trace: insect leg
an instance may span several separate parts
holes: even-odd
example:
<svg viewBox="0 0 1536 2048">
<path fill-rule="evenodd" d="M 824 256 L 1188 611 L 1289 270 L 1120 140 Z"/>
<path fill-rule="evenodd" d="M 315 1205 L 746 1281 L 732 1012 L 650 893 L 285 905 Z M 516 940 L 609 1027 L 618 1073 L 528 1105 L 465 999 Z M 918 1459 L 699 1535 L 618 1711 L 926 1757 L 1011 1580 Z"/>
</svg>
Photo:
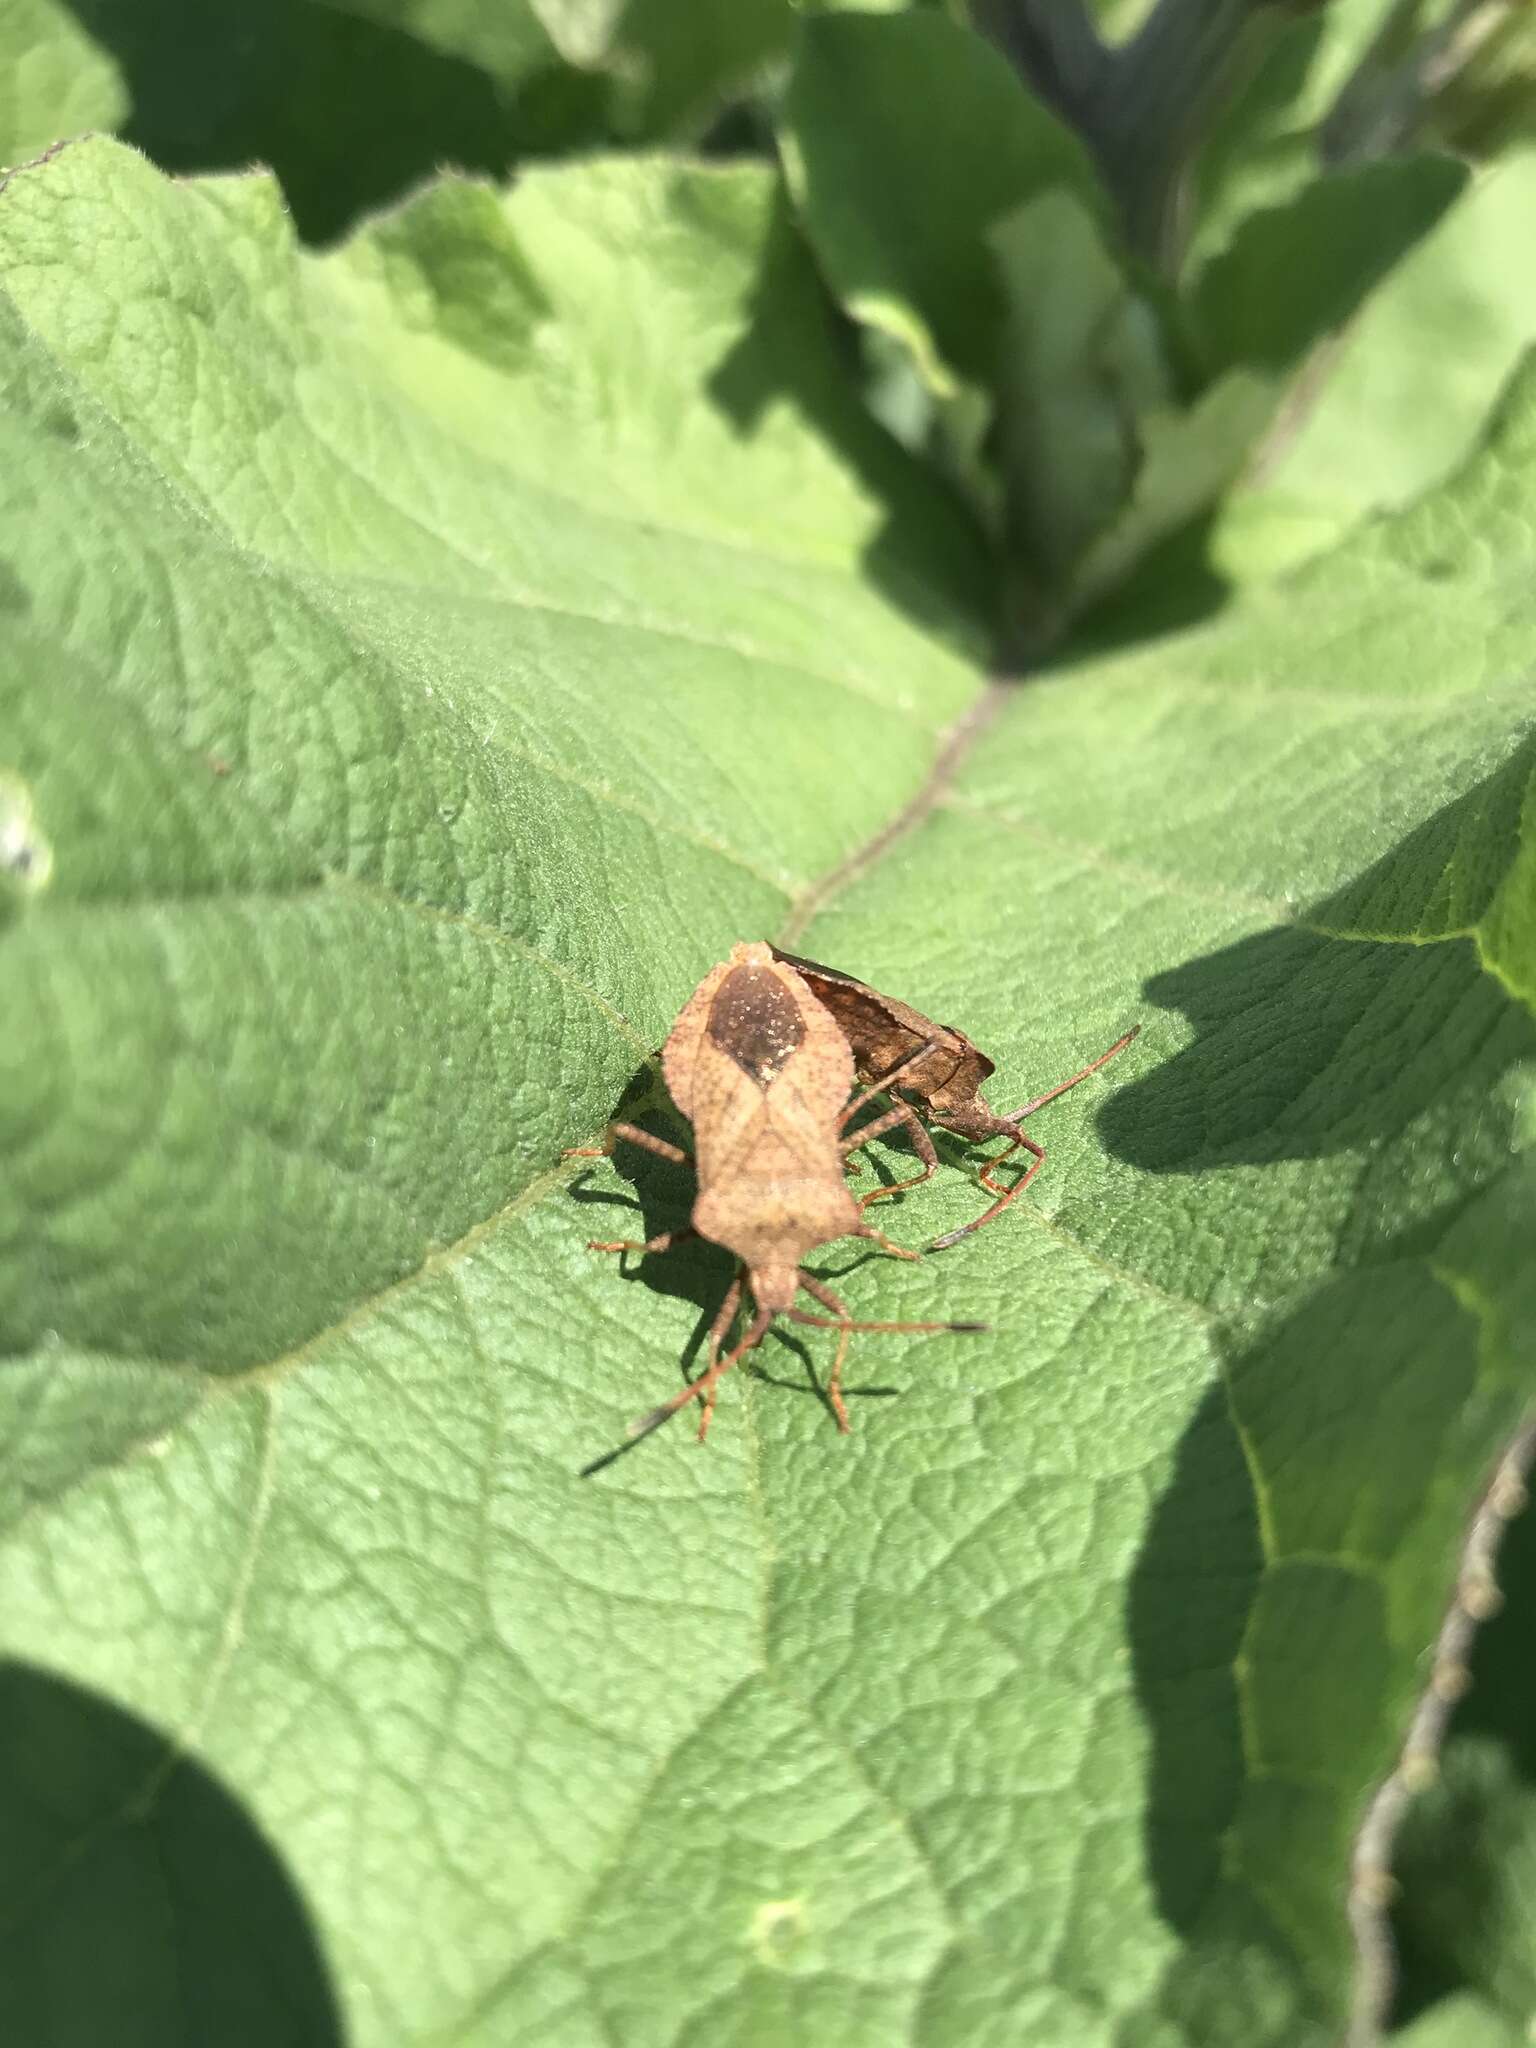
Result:
<svg viewBox="0 0 1536 2048">
<path fill-rule="evenodd" d="M 691 1154 L 629 1122 L 614 1122 L 607 1127 L 602 1146 L 586 1148 L 568 1148 L 562 1152 L 561 1158 L 611 1156 L 616 1141 L 622 1139 L 675 1164 L 692 1164 Z"/>
<path fill-rule="evenodd" d="M 935 1038 L 926 1041 L 880 1076 L 845 1108 L 840 1119 L 840 1129 L 846 1129 L 852 1117 L 878 1095 L 887 1092 L 899 1078 L 938 1048 L 940 1041 Z"/>
<path fill-rule="evenodd" d="M 759 1344 L 772 1319 L 772 1312 L 758 1310 L 746 1334 L 736 1346 L 723 1357 L 716 1359 L 705 1371 L 666 1402 L 631 1424 L 628 1433 L 631 1438 L 640 1437 L 659 1427 L 695 1397 L 712 1401 L 716 1383 L 746 1352 Z"/>
<path fill-rule="evenodd" d="M 741 1302 L 743 1281 L 739 1270 L 727 1292 L 710 1330 L 707 1351 L 707 1365 L 710 1370 L 717 1366 L 722 1345 L 734 1321 Z M 704 1442 L 712 1417 L 718 1390 L 718 1379 L 702 1398 L 702 1410 L 698 1434 L 698 1441 Z"/>
<path fill-rule="evenodd" d="M 664 1233 L 645 1241 L 587 1241 L 587 1250 L 609 1253 L 635 1252 L 645 1254 L 660 1254 L 677 1244 L 697 1237 L 698 1233 L 690 1225 Z"/>
<path fill-rule="evenodd" d="M 891 1108 L 844 1142 L 842 1147 L 846 1151 L 899 1124 L 905 1126 L 923 1164 L 920 1173 L 878 1188 L 860 1198 L 860 1206 L 865 1209 L 873 1202 L 892 1196 L 924 1182 L 933 1175 L 939 1164 L 938 1156 L 928 1133 L 913 1106 L 897 1099 Z"/>
<path fill-rule="evenodd" d="M 1019 1131 L 1000 1152 L 985 1158 L 978 1176 L 981 1183 L 995 1193 L 1013 1199 L 1022 1185 L 1044 1163 L 1045 1149 L 1024 1133 Z M 992 1177 L 994 1169 L 1009 1157 L 1012 1151 L 1022 1146 L 1034 1156 L 1034 1164 L 1022 1179 L 1007 1187 L 1001 1185 Z"/>
<path fill-rule="evenodd" d="M 836 1320 L 830 1320 L 793 1307 L 785 1312 L 790 1319 L 805 1325 L 839 1329 L 841 1341 L 828 1386 L 828 1393 L 838 1416 L 840 1427 L 845 1433 L 849 1427 L 840 1392 L 840 1374 L 848 1337 L 855 1331 L 902 1333 L 984 1333 L 991 1326 L 975 1321 L 863 1321 L 850 1319 L 845 1305 L 822 1283 L 802 1269 L 799 1276 L 802 1284 L 820 1303 L 837 1311 Z"/>
<path fill-rule="evenodd" d="M 1003 1150 L 989 1158 L 983 1166 L 979 1177 L 983 1185 L 1000 1197 L 991 1206 L 970 1222 L 932 1241 L 928 1249 L 947 1248 L 991 1221 L 1020 1195 L 1039 1171 L 1045 1160 L 1045 1149 L 1021 1131 L 1017 1131 Z M 1034 1155 L 1031 1165 L 1011 1186 L 1004 1188 L 992 1177 L 993 1169 L 1021 1146 Z"/>
<path fill-rule="evenodd" d="M 923 1254 L 909 1248 L 899 1245 L 871 1226 L 865 1224 L 849 1232 L 849 1235 L 872 1241 L 879 1245 L 889 1255 L 911 1261 L 919 1260 Z"/>
<path fill-rule="evenodd" d="M 825 1307 L 833 1311 L 839 1320 L 839 1342 L 825 1391 L 841 1433 L 849 1433 L 851 1427 L 840 1387 L 841 1374 L 852 1331 L 852 1325 L 847 1306 L 833 1291 L 815 1277 L 801 1270 L 799 1277 L 802 1287 Z"/>
</svg>

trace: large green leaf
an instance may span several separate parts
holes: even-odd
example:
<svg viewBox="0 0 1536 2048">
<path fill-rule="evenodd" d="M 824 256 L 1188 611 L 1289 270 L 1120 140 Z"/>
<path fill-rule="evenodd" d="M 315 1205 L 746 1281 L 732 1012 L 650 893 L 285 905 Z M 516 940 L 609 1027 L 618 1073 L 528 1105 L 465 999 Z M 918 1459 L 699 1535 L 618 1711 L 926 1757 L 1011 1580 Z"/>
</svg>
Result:
<svg viewBox="0 0 1536 2048">
<path fill-rule="evenodd" d="M 1335 2039 L 1349 1976 L 1341 1902 L 1352 1829 L 1399 1736 L 1478 1476 L 1530 1397 L 1536 954 L 1531 891 L 1536 383 L 1520 385 L 1488 450 L 1443 492 L 1203 630 L 1002 693 L 979 682 L 984 583 L 967 530 L 864 417 L 767 174 L 599 162 L 492 191 L 446 184 L 329 258 L 296 255 L 268 180 L 172 185 L 118 146 L 83 144 L 0 192 L 1 850 L 0 1148 L 0 1628 L 15 1663 L 0 1699 L 29 1761 L 0 1821 L 7 2038 L 408 2042 L 1321 2043 Z M 839 1285 L 861 1315 L 979 1315 L 990 1337 L 857 1339 L 853 1436 L 841 1440 L 807 1384 L 827 1348 L 773 1343 L 726 1390 L 705 1452 L 676 1424 L 588 1481 L 575 1474 L 670 1386 L 726 1276 L 713 1253 L 617 1271 L 582 1240 L 680 1216 L 687 1179 L 633 1158 L 575 1174 L 559 1152 L 596 1134 L 704 967 L 755 934 L 782 934 L 967 1027 L 998 1059 L 1004 1108 L 1142 1021 L 1135 1048 L 1037 1124 L 1052 1157 L 1029 1197 L 980 1236 L 918 1266 L 858 1261 Z M 941 1176 L 887 1214 L 914 1244 L 972 1215 L 981 1199 L 953 1145 Z M 970 751 L 888 839 L 960 719 Z M 248 1924 L 271 1960 L 256 1985 L 231 1953 Z"/>
</svg>

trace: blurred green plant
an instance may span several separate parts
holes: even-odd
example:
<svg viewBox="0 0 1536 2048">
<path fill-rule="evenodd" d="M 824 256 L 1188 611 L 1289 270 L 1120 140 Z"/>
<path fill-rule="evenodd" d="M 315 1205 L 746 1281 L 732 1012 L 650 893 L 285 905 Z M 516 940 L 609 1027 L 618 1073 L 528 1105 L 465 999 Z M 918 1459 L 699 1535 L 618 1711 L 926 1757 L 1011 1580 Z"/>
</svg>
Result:
<svg viewBox="0 0 1536 2048">
<path fill-rule="evenodd" d="M 764 156 L 780 144 L 802 226 L 832 290 L 867 334 L 866 396 L 883 422 L 962 490 L 996 550 L 1006 648 L 1034 654 L 1128 583 L 1133 610 L 1173 578 L 1191 605 L 1290 562 L 1381 501 L 1359 491 L 1344 516 L 1288 464 L 1293 442 L 1357 313 L 1458 198 L 1468 156 L 1496 156 L 1525 133 L 1532 12 L 1522 0 L 1173 0 L 1087 9 L 1079 0 L 933 0 L 926 5 L 771 0 L 278 0 L 258 14 L 234 0 L 0 0 L 0 46 L 13 54 L 0 94 L 0 161 L 17 161 L 82 126 L 112 126 L 172 171 L 273 164 L 302 233 L 324 241 L 447 163 L 488 173 L 591 147 L 662 142 Z M 1457 367 L 1476 414 L 1414 479 L 1422 487 L 1465 451 L 1515 358 L 1505 345 Z M 1481 276 L 1487 298 L 1519 293 L 1520 276 Z M 1383 449 L 1399 441 L 1399 419 L 1366 420 Z"/>
</svg>

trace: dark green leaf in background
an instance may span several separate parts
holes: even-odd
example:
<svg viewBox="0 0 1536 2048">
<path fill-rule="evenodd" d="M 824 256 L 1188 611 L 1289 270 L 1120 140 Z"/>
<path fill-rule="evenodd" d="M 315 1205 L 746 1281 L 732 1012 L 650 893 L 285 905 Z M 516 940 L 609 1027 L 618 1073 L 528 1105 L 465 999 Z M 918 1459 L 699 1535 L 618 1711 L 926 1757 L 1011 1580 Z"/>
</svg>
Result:
<svg viewBox="0 0 1536 2048">
<path fill-rule="evenodd" d="M 809 16 L 802 24 L 781 132 L 787 175 L 810 241 L 834 292 L 856 318 L 902 339 L 936 391 L 951 392 L 957 376 L 989 381 L 998 367 L 1007 307 L 988 235 L 1019 207 L 1040 193 L 1064 186 L 1099 216 L 1105 206 L 1084 146 L 1057 118 L 1025 92 L 1002 58 L 984 42 L 937 14 L 919 11 L 882 17 L 855 12 Z"/>
<path fill-rule="evenodd" d="M 317 241 L 338 235 L 363 212 L 396 199 L 447 164 L 500 174 L 522 159 L 598 144 L 611 136 L 675 136 L 704 128 L 728 97 L 787 51 L 794 20 L 788 0 L 733 0 L 729 8 L 699 7 L 691 0 L 309 0 L 18 0 L 0 0 L 0 165 L 24 162 L 53 141 L 92 128 L 116 128 L 168 170 L 191 171 L 271 164 L 304 236 Z"/>
<path fill-rule="evenodd" d="M 1325 0 L 1325 4 L 1275 9 L 1268 44 L 1213 123 L 1195 166 L 1195 218 L 1192 224 L 1193 254 L 1201 261 L 1224 244 L 1247 214 L 1291 199 L 1322 171 L 1328 146 L 1327 125 L 1341 97 L 1393 16 L 1403 17 L 1397 0 Z"/>
<path fill-rule="evenodd" d="M 1505 1535 L 1497 1572 L 1505 1605 L 1482 1629 L 1473 1649 L 1468 1692 L 1456 1715 L 1439 1771 L 1410 1811 L 1398 1859 L 1397 1937 L 1408 1962 L 1403 2003 L 1433 2013 L 1439 2000 L 1474 1996 L 1498 2016 L 1510 2039 L 1524 2037 L 1536 1999 L 1536 1970 L 1531 1939 L 1532 1903 L 1536 1893 L 1536 1795 L 1536 1711 L 1530 1653 L 1530 1620 L 1536 1589 L 1536 1519 L 1525 1511 Z"/>
<path fill-rule="evenodd" d="M 1198 337 L 1214 370 L 1243 363 L 1280 372 L 1292 368 L 1321 338 L 1343 326 L 1377 281 L 1423 236 L 1455 198 L 1467 179 L 1465 167 L 1447 156 L 1393 158 L 1320 177 L 1283 205 L 1254 212 L 1237 230 L 1230 244 L 1202 270 L 1194 286 L 1192 310 Z"/>
<path fill-rule="evenodd" d="M 1508 2026 L 1492 2008 L 1471 1995 L 1459 1994 L 1432 2009 L 1393 2037 L 1401 2048 L 1525 2048 L 1526 2030 Z"/>
<path fill-rule="evenodd" d="M 59 53 L 45 68 L 38 58 L 20 76 L 43 76 L 0 130 L 0 162 L 20 163 L 57 138 L 112 125 L 169 171 L 240 169 L 258 161 L 273 166 L 301 231 L 311 240 L 337 236 L 362 212 L 397 197 L 445 164 L 500 172 L 519 156 L 603 134 L 596 84 L 567 69 L 519 0 L 494 10 L 500 43 L 511 47 L 511 23 L 523 23 L 515 44 L 527 57 L 522 81 L 497 80 L 453 50 L 408 33 L 417 19 L 405 5 L 352 12 L 319 0 L 270 0 L 254 10 L 242 0 L 0 0 L 0 53 L 19 35 L 24 67 L 31 49 Z M 19 27 L 6 21 L 6 8 L 24 10 Z M 84 65 L 69 61 L 82 49 L 92 53 Z"/>
</svg>

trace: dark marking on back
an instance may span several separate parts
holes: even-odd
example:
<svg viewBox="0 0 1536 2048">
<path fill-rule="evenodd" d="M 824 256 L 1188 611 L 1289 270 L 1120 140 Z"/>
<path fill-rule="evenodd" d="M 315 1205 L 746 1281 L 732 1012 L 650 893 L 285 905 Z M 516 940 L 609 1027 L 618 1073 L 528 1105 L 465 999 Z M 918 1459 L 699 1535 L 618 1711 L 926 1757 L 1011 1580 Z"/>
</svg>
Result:
<svg viewBox="0 0 1536 2048">
<path fill-rule="evenodd" d="M 793 995 L 769 969 L 738 966 L 725 977 L 711 1004 L 707 1037 L 764 1089 L 772 1083 L 805 1037 L 805 1025 Z"/>
</svg>

